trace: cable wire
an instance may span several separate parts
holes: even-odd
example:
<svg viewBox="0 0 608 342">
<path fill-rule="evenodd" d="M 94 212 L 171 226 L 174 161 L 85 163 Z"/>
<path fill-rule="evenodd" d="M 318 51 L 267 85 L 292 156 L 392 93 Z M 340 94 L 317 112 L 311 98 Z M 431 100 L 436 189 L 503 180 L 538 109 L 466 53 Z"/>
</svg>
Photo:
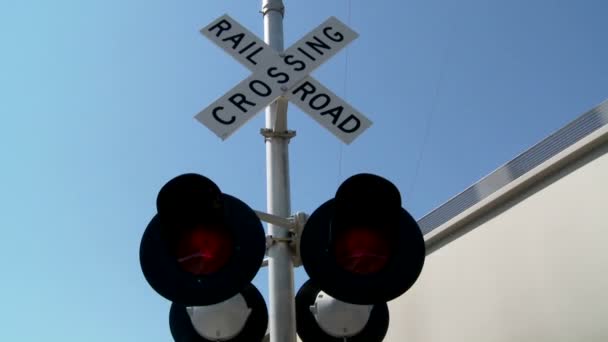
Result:
<svg viewBox="0 0 608 342">
<path fill-rule="evenodd" d="M 347 46 L 345 49 L 344 78 L 343 89 L 343 95 L 345 99 L 347 95 L 348 73 L 349 49 Z M 340 184 L 342 176 L 342 166 L 343 148 L 343 144 L 340 140 L 339 144 L 338 159 L 338 173 L 337 177 L 338 181 L 337 183 Z M 351 0 L 347 0 L 346 5 L 347 3 L 347 25 L 350 26 L 351 24 L 351 11 L 352 7 Z"/>
<path fill-rule="evenodd" d="M 447 42 L 442 54 L 439 69 L 439 73 L 435 90 L 432 100 L 431 107 L 427 114 L 427 118 L 425 126 L 425 131 L 423 136 L 422 145 L 415 165 L 413 177 L 407 193 L 410 197 L 412 195 L 415 189 L 417 179 L 424 159 L 426 148 L 430 135 L 434 116 L 438 105 L 441 88 L 445 75 L 445 67 L 447 63 L 449 48 L 451 39 L 447 39 Z M 449 34 L 454 31 L 454 26 L 449 30 Z"/>
</svg>

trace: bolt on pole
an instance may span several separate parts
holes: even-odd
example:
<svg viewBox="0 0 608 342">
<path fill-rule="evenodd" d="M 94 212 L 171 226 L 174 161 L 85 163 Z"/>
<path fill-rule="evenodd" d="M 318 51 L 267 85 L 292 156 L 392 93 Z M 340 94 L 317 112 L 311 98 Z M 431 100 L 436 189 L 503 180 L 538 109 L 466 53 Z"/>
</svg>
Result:
<svg viewBox="0 0 608 342">
<path fill-rule="evenodd" d="M 296 342 L 295 302 L 294 297 L 294 277 L 292 255 L 287 239 L 290 235 L 289 228 L 268 224 L 268 234 L 279 239 L 268 248 L 269 285 L 269 298 L 270 342 Z M 266 108 L 266 126 L 262 131 L 265 138 L 266 152 L 267 184 L 267 210 L 269 214 L 285 217 L 291 216 L 289 167 L 288 146 L 289 140 L 294 134 L 287 129 L 287 100 L 280 98 Z M 283 24 L 284 6 L 282 0 L 262 0 L 262 11 L 264 22 L 264 39 L 267 44 L 278 52 L 283 52 Z"/>
</svg>

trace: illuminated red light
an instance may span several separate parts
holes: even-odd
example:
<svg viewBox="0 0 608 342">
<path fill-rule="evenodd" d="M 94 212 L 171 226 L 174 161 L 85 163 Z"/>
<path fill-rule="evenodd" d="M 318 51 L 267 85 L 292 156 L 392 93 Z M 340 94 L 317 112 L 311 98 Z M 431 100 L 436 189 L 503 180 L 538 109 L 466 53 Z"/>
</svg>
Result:
<svg viewBox="0 0 608 342">
<path fill-rule="evenodd" d="M 231 256 L 233 244 L 231 236 L 225 230 L 215 227 L 199 226 L 194 229 L 183 232 L 177 242 L 176 255 L 177 260 L 180 266 L 184 271 L 197 275 L 208 275 L 216 272 L 226 265 Z"/>
<path fill-rule="evenodd" d="M 391 243 L 386 235 L 374 229 L 367 227 L 354 227 L 344 230 L 337 236 L 334 245 L 334 250 L 337 264 L 349 272 L 362 275 L 366 275 L 375 273 L 383 269 L 388 262 L 391 252 Z"/>
</svg>

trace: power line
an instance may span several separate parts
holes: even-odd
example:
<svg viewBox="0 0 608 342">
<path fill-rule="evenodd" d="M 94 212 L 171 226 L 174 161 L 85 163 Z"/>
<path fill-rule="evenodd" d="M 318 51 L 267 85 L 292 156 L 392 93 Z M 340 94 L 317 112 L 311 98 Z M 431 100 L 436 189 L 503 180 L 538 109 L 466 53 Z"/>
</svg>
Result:
<svg viewBox="0 0 608 342">
<path fill-rule="evenodd" d="M 343 89 L 343 96 L 346 98 L 347 93 L 348 75 L 349 48 L 347 47 L 345 50 L 344 76 Z M 339 141 L 338 162 L 338 174 L 337 176 L 338 180 L 338 184 L 341 183 L 342 173 L 342 166 L 343 148 L 343 144 Z M 351 0 L 347 0 L 346 5 L 347 3 L 347 25 L 350 26 L 351 24 L 351 11 L 352 7 Z"/>
<path fill-rule="evenodd" d="M 432 123 L 438 105 L 441 88 L 445 74 L 445 67 L 447 62 L 450 43 L 451 39 L 448 39 L 441 58 L 438 78 L 430 109 L 428 113 L 421 148 L 415 165 L 414 172 L 411 183 L 407 192 L 408 196 L 412 195 L 415 189 L 416 183 L 424 158 L 427 144 L 431 133 Z M 450 33 L 454 31 L 454 27 L 448 31 Z"/>
</svg>

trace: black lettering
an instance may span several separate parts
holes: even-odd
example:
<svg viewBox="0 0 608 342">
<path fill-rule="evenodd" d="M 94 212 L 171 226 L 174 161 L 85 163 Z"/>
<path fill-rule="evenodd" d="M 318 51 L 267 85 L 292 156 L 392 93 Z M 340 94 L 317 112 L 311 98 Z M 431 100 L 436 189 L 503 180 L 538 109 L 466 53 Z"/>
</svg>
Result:
<svg viewBox="0 0 608 342">
<path fill-rule="evenodd" d="M 333 117 L 332 124 L 335 125 L 336 125 L 337 122 L 344 109 L 342 106 L 337 106 L 339 107 L 336 107 L 326 111 L 320 113 L 321 116 L 329 115 Z"/>
<path fill-rule="evenodd" d="M 307 81 L 306 81 L 295 89 L 292 93 L 294 95 L 298 93 L 300 90 L 304 93 L 300 99 L 302 101 L 304 101 L 307 95 L 310 94 L 314 94 L 316 91 L 316 87 L 315 89 L 314 85 Z"/>
<path fill-rule="evenodd" d="M 268 85 L 263 82 L 259 80 L 254 80 L 249 83 L 249 88 L 255 93 L 260 96 L 265 97 L 269 96 L 272 92 L 272 90 Z M 262 92 L 253 85 L 257 84 L 261 85 L 265 89 L 265 93 Z"/>
<path fill-rule="evenodd" d="M 322 50 L 320 48 L 326 49 L 327 50 L 331 50 L 331 47 L 324 42 L 322 40 L 315 36 L 312 37 L 316 40 L 316 42 L 308 41 L 305 44 L 314 50 L 319 54 L 322 55 L 324 54 Z"/>
<path fill-rule="evenodd" d="M 334 33 L 333 36 L 328 33 L 329 31 L 333 30 L 333 27 L 330 26 L 323 29 L 323 32 L 326 37 L 335 42 L 340 42 L 344 40 L 344 36 L 339 32 Z"/>
<path fill-rule="evenodd" d="M 316 61 L 316 59 L 301 48 L 300 47 L 296 48 L 310 59 L 313 61 Z"/>
<path fill-rule="evenodd" d="M 360 120 L 353 115 L 352 114 L 344 120 L 338 127 L 341 130 L 346 133 L 351 133 L 356 131 L 360 126 Z M 351 128 L 347 128 L 345 127 L 348 122 L 353 121 L 354 121 L 355 125 L 355 126 Z"/>
<path fill-rule="evenodd" d="M 244 37 L 245 36 L 244 33 L 239 33 L 232 36 L 222 39 L 222 41 L 232 41 L 233 43 L 232 49 L 236 49 Z"/>
<path fill-rule="evenodd" d="M 237 117 L 233 116 L 229 119 L 227 120 L 221 119 L 223 118 L 219 117 L 218 112 L 224 109 L 224 107 L 220 106 L 215 108 L 214 108 L 212 112 L 212 116 L 219 122 L 225 125 L 229 125 L 235 122 L 236 118 Z"/>
<path fill-rule="evenodd" d="M 257 65 L 257 62 L 253 60 L 253 57 L 261 51 L 263 50 L 263 47 L 259 47 L 259 48 L 255 50 L 246 57 L 247 61 L 248 60 L 255 65 Z"/>
<path fill-rule="evenodd" d="M 240 54 L 241 54 L 246 51 L 250 48 L 256 44 L 255 40 L 254 42 L 252 42 L 239 51 L 237 52 Z"/>
<path fill-rule="evenodd" d="M 312 109 L 319 110 L 323 109 L 324 108 L 329 104 L 331 100 L 329 96 L 326 94 L 318 94 L 310 99 L 309 105 Z M 315 105 L 315 101 L 318 99 L 322 99 L 321 105 Z"/>
<path fill-rule="evenodd" d="M 288 55 L 284 57 L 284 60 L 285 64 L 290 65 L 299 65 L 299 66 L 294 68 L 294 71 L 301 71 L 305 69 L 306 67 L 306 65 L 303 61 L 299 60 L 293 60 L 294 56 L 292 55 Z"/>
<path fill-rule="evenodd" d="M 247 109 L 242 106 L 242 104 L 246 104 L 251 106 L 255 106 L 255 103 L 248 101 L 244 95 L 240 93 L 236 93 L 229 98 L 229 101 L 235 106 L 239 108 L 242 112 L 247 113 Z"/>
<path fill-rule="evenodd" d="M 267 71 L 268 76 L 269 76 L 273 78 L 282 77 L 282 79 L 281 80 L 277 80 L 277 83 L 282 84 L 288 82 L 289 80 L 290 79 L 288 74 L 284 72 L 279 72 L 275 73 L 276 69 L 277 71 L 279 69 L 276 67 L 270 67 Z"/>
<path fill-rule="evenodd" d="M 213 26 L 208 29 L 209 32 L 211 32 L 215 29 L 219 29 L 218 30 L 216 33 L 216 37 L 219 37 L 222 33 L 223 32 L 231 29 L 232 27 L 231 23 L 224 19 L 222 19 L 222 20 Z"/>
</svg>

